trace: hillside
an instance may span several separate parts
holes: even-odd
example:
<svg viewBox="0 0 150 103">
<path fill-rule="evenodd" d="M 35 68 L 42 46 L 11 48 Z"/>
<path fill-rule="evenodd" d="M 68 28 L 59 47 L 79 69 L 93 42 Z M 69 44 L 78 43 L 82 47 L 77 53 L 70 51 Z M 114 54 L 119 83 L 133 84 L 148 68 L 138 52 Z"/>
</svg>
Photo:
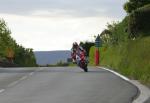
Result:
<svg viewBox="0 0 150 103">
<path fill-rule="evenodd" d="M 63 62 L 67 62 L 67 59 L 70 58 L 70 51 L 68 50 L 64 51 L 36 51 L 34 52 L 37 64 L 40 65 L 45 65 L 50 64 L 53 65 L 51 64 L 56 64 L 61 61 Z"/>
</svg>

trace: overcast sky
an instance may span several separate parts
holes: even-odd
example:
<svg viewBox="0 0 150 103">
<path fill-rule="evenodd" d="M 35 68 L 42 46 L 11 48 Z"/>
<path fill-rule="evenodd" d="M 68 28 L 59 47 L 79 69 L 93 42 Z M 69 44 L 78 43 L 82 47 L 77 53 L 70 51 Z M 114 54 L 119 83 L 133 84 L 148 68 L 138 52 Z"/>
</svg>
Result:
<svg viewBox="0 0 150 103">
<path fill-rule="evenodd" d="M 0 18 L 2 18 L 6 21 L 8 26 L 12 32 L 12 37 L 20 44 L 27 48 L 33 48 L 34 51 L 39 51 L 44 50 L 42 51 L 51 50 L 68 50 L 70 49 L 73 42 L 75 41 L 79 42 L 80 41 L 86 41 L 86 40 L 90 41 L 94 40 L 94 35 L 100 34 L 102 30 L 106 28 L 106 26 L 107 22 L 118 21 L 123 19 L 126 14 L 125 13 L 122 6 L 128 0 L 0 0 Z"/>
</svg>

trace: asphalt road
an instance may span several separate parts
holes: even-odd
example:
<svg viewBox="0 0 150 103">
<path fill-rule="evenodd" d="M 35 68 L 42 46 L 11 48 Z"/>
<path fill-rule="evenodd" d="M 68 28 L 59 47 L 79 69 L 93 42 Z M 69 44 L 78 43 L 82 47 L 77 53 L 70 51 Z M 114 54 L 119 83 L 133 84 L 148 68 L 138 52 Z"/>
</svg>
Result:
<svg viewBox="0 0 150 103">
<path fill-rule="evenodd" d="M 107 71 L 93 67 L 89 67 L 89 72 L 85 73 L 80 68 L 76 67 L 58 67 L 52 68 L 48 67 L 50 68 L 0 68 L 0 103 L 131 103 L 131 102 L 135 96 L 136 98 L 138 92 L 136 87 L 125 81 L 113 74 Z"/>
<path fill-rule="evenodd" d="M 143 102 L 146 103 L 150 103 L 150 96 L 147 101 Z"/>
</svg>

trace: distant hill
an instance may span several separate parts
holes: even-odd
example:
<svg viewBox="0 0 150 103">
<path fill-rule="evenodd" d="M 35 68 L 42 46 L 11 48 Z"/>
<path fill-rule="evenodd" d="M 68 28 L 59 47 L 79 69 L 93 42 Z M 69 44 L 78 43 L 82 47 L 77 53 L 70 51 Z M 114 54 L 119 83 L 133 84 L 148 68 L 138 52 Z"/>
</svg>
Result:
<svg viewBox="0 0 150 103">
<path fill-rule="evenodd" d="M 65 50 L 63 51 L 34 51 L 35 56 L 37 64 L 41 65 L 54 64 L 55 64 L 61 61 L 63 62 L 67 62 L 67 59 L 71 57 L 70 56 L 71 52 L 69 50 Z"/>
</svg>

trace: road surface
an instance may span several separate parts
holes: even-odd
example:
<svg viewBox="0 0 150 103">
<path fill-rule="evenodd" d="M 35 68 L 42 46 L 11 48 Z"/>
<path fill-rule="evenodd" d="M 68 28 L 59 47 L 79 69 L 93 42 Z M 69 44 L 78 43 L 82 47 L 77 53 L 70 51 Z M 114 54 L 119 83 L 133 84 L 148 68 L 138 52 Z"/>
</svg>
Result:
<svg viewBox="0 0 150 103">
<path fill-rule="evenodd" d="M 102 69 L 99 69 L 95 67 L 89 67 L 89 72 L 85 73 L 80 68 L 76 67 L 50 67 L 44 68 L 40 67 L 42 68 L 0 68 L 0 103 L 131 103 L 132 100 L 137 96 L 138 92 L 137 88 L 131 84 L 125 81 L 113 74 L 109 72 Z"/>
</svg>

